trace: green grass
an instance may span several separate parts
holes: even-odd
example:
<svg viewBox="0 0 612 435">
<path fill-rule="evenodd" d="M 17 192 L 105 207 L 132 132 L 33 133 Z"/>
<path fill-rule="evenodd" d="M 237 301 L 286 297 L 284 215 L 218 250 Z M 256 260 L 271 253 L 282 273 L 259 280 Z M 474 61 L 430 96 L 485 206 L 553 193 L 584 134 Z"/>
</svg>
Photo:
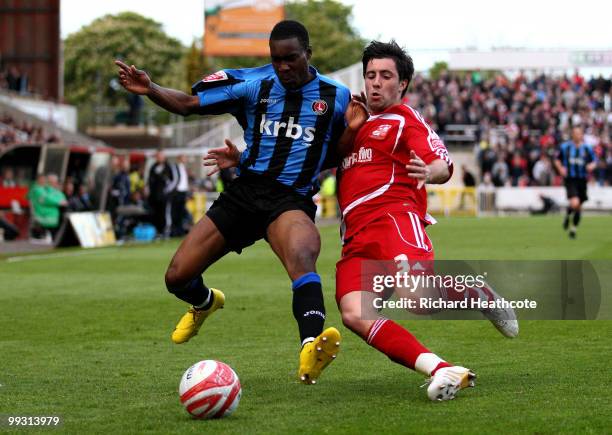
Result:
<svg viewBox="0 0 612 435">
<path fill-rule="evenodd" d="M 609 366 L 612 330 L 610 321 L 523 321 L 520 338 L 506 341 L 485 321 L 415 321 L 403 323 L 427 345 L 446 359 L 473 368 L 479 376 L 477 388 L 464 391 L 456 401 L 433 404 L 426 399 L 421 377 L 388 360 L 343 327 L 343 351 L 314 388 L 296 383 L 297 333 L 291 313 L 290 283 L 278 261 L 265 243 L 259 243 L 239 256 L 231 254 L 207 271 L 206 282 L 226 291 L 226 308 L 213 316 L 196 339 L 182 346 L 172 345 L 168 336 L 186 306 L 165 292 L 162 274 L 178 242 L 84 251 L 84 255 L 45 258 L 16 262 L 0 262 L 0 415 L 62 415 L 64 422 L 61 433 L 236 433 L 367 433 L 604 433 L 610 431 L 612 383 Z M 612 259 L 612 217 L 585 217 L 576 241 L 567 240 L 561 232 L 559 218 L 444 219 L 429 231 L 439 259 Z M 216 421 L 193 421 L 179 405 L 177 390 L 180 377 L 186 368 L 200 359 L 217 359 L 229 363 L 239 374 L 243 387 L 242 402 L 233 417 Z M 323 248 L 318 267 L 324 281 L 329 325 L 341 325 L 333 297 L 334 265 L 340 252 L 336 227 L 322 228 Z"/>
</svg>

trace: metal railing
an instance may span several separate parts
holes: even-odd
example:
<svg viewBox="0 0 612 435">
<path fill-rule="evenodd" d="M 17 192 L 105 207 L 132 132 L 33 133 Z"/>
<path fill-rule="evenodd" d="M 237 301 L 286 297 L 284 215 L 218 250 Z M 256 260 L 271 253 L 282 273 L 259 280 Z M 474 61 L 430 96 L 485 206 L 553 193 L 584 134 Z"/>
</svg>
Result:
<svg viewBox="0 0 612 435">
<path fill-rule="evenodd" d="M 239 149 L 243 149 L 246 145 L 243 138 L 243 129 L 233 117 L 229 120 L 225 121 L 211 129 L 204 134 L 192 140 L 186 144 L 187 147 L 192 148 L 211 148 L 223 146 L 224 142 L 224 139 L 228 138 L 237 145 Z"/>
</svg>

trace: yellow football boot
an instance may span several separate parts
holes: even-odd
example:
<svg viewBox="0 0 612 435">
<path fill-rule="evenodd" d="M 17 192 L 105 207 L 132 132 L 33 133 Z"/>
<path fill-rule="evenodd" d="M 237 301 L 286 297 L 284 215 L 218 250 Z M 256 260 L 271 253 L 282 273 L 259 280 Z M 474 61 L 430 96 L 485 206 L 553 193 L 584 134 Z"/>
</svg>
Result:
<svg viewBox="0 0 612 435">
<path fill-rule="evenodd" d="M 223 308 L 225 300 L 224 293 L 217 289 L 210 288 L 214 295 L 213 305 L 208 310 L 199 310 L 191 306 L 188 311 L 180 320 L 172 334 L 171 338 L 174 343 L 179 344 L 189 341 L 193 336 L 197 335 L 199 330 L 205 319 L 218 309 Z"/>
<path fill-rule="evenodd" d="M 324 330 L 315 340 L 304 345 L 300 353 L 300 364 L 298 374 L 300 381 L 305 384 L 315 384 L 322 371 L 336 358 L 340 348 L 341 336 L 338 330 L 334 326 Z"/>
</svg>

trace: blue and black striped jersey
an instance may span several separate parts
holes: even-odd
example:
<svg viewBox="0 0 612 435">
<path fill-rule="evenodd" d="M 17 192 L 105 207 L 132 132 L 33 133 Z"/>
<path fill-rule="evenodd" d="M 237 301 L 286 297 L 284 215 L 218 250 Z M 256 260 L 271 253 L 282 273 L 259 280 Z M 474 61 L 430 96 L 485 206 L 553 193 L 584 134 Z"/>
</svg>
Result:
<svg viewBox="0 0 612 435">
<path fill-rule="evenodd" d="M 557 153 L 557 158 L 567 170 L 567 178 L 587 178 L 587 172 L 586 165 L 596 160 L 596 157 L 593 149 L 584 143 L 577 147 L 572 140 L 562 143 Z"/>
<path fill-rule="evenodd" d="M 350 92 L 348 88 L 318 73 L 314 67 L 309 68 L 315 78 L 296 90 L 287 90 L 280 82 L 271 64 L 257 68 L 239 69 L 226 69 L 206 77 L 192 87 L 192 94 L 199 96 L 201 114 L 231 113 L 238 121 L 244 130 L 244 138 L 248 148 L 242 154 L 238 174 L 245 171 L 271 177 L 303 194 L 311 191 L 328 155 L 333 153 L 336 143 L 345 128 L 344 113 L 350 100 Z"/>
</svg>

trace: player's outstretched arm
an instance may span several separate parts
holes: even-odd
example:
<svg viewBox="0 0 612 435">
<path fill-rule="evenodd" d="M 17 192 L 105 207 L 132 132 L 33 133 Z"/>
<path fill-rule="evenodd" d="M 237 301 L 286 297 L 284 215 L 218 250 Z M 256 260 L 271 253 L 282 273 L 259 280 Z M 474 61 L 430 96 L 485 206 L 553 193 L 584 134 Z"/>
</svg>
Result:
<svg viewBox="0 0 612 435">
<path fill-rule="evenodd" d="M 237 147 L 229 139 L 225 139 L 226 147 L 215 148 L 208 151 L 207 155 L 203 157 L 204 162 L 204 166 L 213 167 L 208 173 L 209 176 L 221 171 L 219 170 L 238 166 L 240 159 L 240 153 Z"/>
<path fill-rule="evenodd" d="M 199 100 L 197 96 L 192 96 L 177 90 L 162 87 L 153 82 L 145 71 L 137 69 L 134 65 L 129 66 L 119 60 L 115 60 L 115 64 L 119 67 L 118 73 L 120 82 L 123 87 L 130 92 L 141 95 L 146 95 L 155 103 L 161 107 L 171 112 L 185 116 L 194 113 L 199 106 Z"/>
</svg>

